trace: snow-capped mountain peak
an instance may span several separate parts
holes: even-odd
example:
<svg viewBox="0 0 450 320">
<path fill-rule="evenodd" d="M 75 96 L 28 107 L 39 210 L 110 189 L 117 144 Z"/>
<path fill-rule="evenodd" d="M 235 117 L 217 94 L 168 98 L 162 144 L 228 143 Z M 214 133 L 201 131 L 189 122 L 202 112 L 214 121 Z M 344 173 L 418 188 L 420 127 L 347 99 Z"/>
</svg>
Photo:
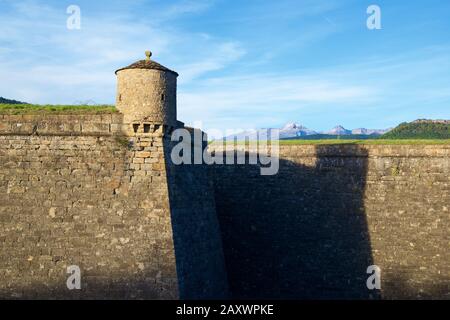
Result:
<svg viewBox="0 0 450 320">
<path fill-rule="evenodd" d="M 289 138 L 309 135 L 316 134 L 316 132 L 307 128 L 306 127 L 295 122 L 291 122 L 289 123 L 288 123 L 280 129 L 280 138 Z"/>
<path fill-rule="evenodd" d="M 282 130 L 286 130 L 295 129 L 300 127 L 302 126 L 295 122 L 292 122 L 288 123 L 280 129 Z"/>
<path fill-rule="evenodd" d="M 351 130 L 348 130 L 343 127 L 344 126 L 338 125 L 337 126 L 333 128 L 329 131 L 325 132 L 326 134 L 337 135 L 348 135 L 352 133 Z"/>
</svg>

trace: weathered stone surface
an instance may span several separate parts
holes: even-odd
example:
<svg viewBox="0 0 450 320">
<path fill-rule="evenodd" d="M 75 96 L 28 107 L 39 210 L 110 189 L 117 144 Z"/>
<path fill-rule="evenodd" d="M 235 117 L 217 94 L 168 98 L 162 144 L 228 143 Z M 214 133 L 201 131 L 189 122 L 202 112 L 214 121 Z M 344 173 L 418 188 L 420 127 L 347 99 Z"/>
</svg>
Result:
<svg viewBox="0 0 450 320">
<path fill-rule="evenodd" d="M 160 175 L 160 169 L 156 172 L 149 168 L 142 168 L 144 174 L 139 182 L 130 183 L 130 179 L 142 173 L 140 168 L 131 168 L 135 151 L 140 149 L 139 140 L 135 139 L 132 148 L 127 148 L 118 143 L 114 137 L 100 139 L 95 136 L 26 136 L 0 135 L 0 215 L 2 222 L 0 229 L 1 248 L 0 271 L 0 293 L 1 297 L 44 298 L 157 298 L 169 299 L 178 297 L 177 278 L 175 262 L 174 250 L 169 207 L 167 180 L 160 180 L 156 185 L 151 179 L 153 175 Z M 66 268 L 70 265 L 77 265 L 81 267 L 83 291 L 78 292 L 69 291 L 66 287 Z M 143 205 L 143 200 L 151 201 L 151 205 Z M 150 192 L 152 200 L 147 199 Z"/>
<path fill-rule="evenodd" d="M 211 186 L 208 182 L 207 169 L 202 166 L 175 166 L 170 162 L 171 141 L 163 131 L 157 134 L 135 133 L 130 136 L 123 136 L 121 119 L 115 116 L 86 118 L 74 115 L 55 115 L 51 116 L 3 117 L 4 130 L 0 134 L 0 298 L 62 298 L 66 299 L 111 298 L 129 299 L 222 298 L 228 295 L 227 283 L 220 236 Z M 82 273 L 82 289 L 71 291 L 66 288 L 67 268 L 71 265 L 78 265 Z M 16 132 L 15 120 L 31 130 Z M 112 130 L 112 119 L 118 120 L 117 131 Z"/>
<path fill-rule="evenodd" d="M 360 145 L 306 146 L 293 146 L 280 146 L 280 172 L 274 176 L 260 176 L 258 166 L 246 165 L 216 165 L 211 171 L 214 177 L 216 207 L 219 218 L 231 291 L 236 298 L 384 298 L 388 299 L 407 298 L 429 298 L 450 299 L 450 205 L 450 145 L 410 145 Z M 369 291 L 366 286 L 368 265 L 377 265 L 381 268 L 382 292 Z M 220 151 L 224 148 L 214 147 L 210 150 Z"/>
</svg>

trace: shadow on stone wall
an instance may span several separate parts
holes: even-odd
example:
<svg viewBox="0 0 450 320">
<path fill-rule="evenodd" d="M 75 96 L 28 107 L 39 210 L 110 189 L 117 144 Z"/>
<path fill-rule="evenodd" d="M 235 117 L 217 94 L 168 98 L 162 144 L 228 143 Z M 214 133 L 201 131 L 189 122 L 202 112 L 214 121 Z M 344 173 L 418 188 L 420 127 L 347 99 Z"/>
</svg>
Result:
<svg viewBox="0 0 450 320">
<path fill-rule="evenodd" d="M 328 146 L 316 146 L 316 165 L 308 166 L 280 159 L 280 172 L 273 176 L 261 176 L 257 165 L 216 165 L 213 169 L 215 188 L 215 197 L 221 230 L 230 288 L 233 298 L 316 299 L 359 299 L 378 298 L 378 294 L 366 288 L 367 267 L 373 264 L 370 243 L 363 202 L 367 168 L 367 151 L 355 144 L 347 156 L 326 156 Z"/>
<path fill-rule="evenodd" d="M 225 299 L 229 297 L 228 285 L 219 226 L 215 206 L 212 182 L 208 175 L 207 166 L 190 164 L 174 165 L 171 161 L 170 153 L 173 146 L 168 140 L 164 143 L 166 163 L 166 170 L 170 203 L 171 218 L 175 251 L 180 299 Z"/>
</svg>

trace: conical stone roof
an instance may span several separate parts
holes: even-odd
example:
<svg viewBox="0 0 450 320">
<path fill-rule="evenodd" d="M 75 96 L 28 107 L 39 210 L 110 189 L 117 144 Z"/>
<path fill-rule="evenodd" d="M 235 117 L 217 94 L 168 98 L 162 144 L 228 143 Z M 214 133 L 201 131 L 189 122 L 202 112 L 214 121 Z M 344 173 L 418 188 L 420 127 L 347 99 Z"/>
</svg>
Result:
<svg viewBox="0 0 450 320">
<path fill-rule="evenodd" d="M 140 60 L 126 67 L 122 68 L 119 69 L 115 71 L 115 74 L 122 70 L 131 69 L 150 69 L 163 71 L 172 73 L 178 76 L 178 73 L 165 67 L 158 63 L 152 60 L 150 60 L 150 58 L 152 54 L 150 51 L 146 51 L 146 53 L 147 59 L 143 60 Z"/>
</svg>

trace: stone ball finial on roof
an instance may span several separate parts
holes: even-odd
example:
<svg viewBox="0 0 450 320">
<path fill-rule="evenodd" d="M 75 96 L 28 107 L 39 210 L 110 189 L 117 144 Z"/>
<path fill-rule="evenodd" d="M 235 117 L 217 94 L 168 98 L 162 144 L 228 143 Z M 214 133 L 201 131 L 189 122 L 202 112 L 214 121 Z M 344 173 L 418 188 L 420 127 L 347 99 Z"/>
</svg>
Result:
<svg viewBox="0 0 450 320">
<path fill-rule="evenodd" d="M 152 57 L 152 52 L 150 50 L 146 50 L 148 51 L 145 51 L 146 59 L 146 61 L 150 61 L 151 55 Z"/>
</svg>

